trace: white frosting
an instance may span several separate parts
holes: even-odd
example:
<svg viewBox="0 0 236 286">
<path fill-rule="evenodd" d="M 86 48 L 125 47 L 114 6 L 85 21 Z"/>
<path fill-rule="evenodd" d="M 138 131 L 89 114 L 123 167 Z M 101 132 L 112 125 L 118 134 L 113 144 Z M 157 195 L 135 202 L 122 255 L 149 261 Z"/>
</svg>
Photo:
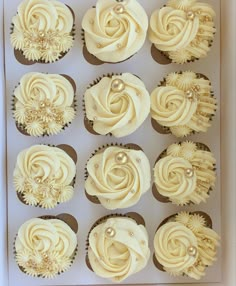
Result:
<svg viewBox="0 0 236 286">
<path fill-rule="evenodd" d="M 215 186 L 216 174 L 214 170 L 216 161 L 213 155 L 210 151 L 202 151 L 198 149 L 196 144 L 192 142 L 187 141 L 180 144 L 172 144 L 167 149 L 166 156 L 157 162 L 154 168 L 154 182 L 159 193 L 165 197 L 169 198 L 172 203 L 179 205 L 184 205 L 191 202 L 197 204 L 205 202 L 209 196 L 209 191 Z M 193 173 L 189 175 L 187 174 L 188 170 Z"/>
<path fill-rule="evenodd" d="M 35 218 L 30 220 L 29 220 L 22 225 L 19 230 L 15 242 L 16 258 L 18 265 L 22 267 L 26 273 L 33 276 L 37 276 L 39 275 L 48 278 L 54 278 L 58 273 L 66 271 L 70 267 L 72 259 L 74 255 L 77 243 L 76 235 L 68 225 L 61 220 L 55 219 L 46 220 L 39 218 Z"/>
<path fill-rule="evenodd" d="M 104 135 L 110 133 L 116 137 L 122 137 L 132 133 L 141 126 L 141 125 L 147 117 L 150 111 L 150 96 L 143 83 L 140 79 L 133 75 L 128 73 L 124 73 L 121 75 L 115 75 L 110 78 L 108 77 L 103 77 L 98 83 L 87 90 L 84 97 L 85 101 L 86 115 L 88 119 L 93 121 L 93 129 L 98 133 Z M 125 88 L 119 92 L 112 91 L 112 82 L 117 79 L 122 80 Z"/>
<path fill-rule="evenodd" d="M 195 73 L 187 71 L 180 74 L 172 74 L 168 76 L 165 85 L 157 87 L 151 94 L 151 116 L 161 125 L 169 128 L 172 133 L 177 137 L 183 137 L 188 135 L 193 132 L 206 132 L 210 126 L 210 120 L 215 113 L 217 108 L 217 102 L 211 93 L 211 82 L 201 77 L 199 79 Z"/>
<path fill-rule="evenodd" d="M 178 214 L 168 222 L 161 226 L 156 233 L 154 239 L 155 256 L 159 263 L 163 266 L 165 271 L 175 276 L 186 275 L 197 280 L 201 279 L 205 274 L 206 268 L 211 265 L 216 260 L 217 250 L 217 246 L 219 246 L 219 237 L 216 232 L 206 226 L 205 218 L 198 214 L 191 214 L 187 212 L 182 212 Z"/>
<path fill-rule="evenodd" d="M 13 17 L 12 22 L 14 26 L 11 36 L 11 41 L 14 48 L 22 51 L 25 57 L 29 60 L 37 61 L 42 60 L 47 63 L 53 62 L 59 59 L 62 53 L 66 52 L 73 46 L 73 37 L 71 33 L 73 26 L 73 16 L 69 8 L 64 4 L 54 0 L 53 1 L 43 0 L 25 0 L 19 5 L 17 15 Z"/>
<path fill-rule="evenodd" d="M 146 266 L 150 256 L 150 251 L 148 245 L 148 235 L 144 225 L 139 225 L 132 219 L 120 217 L 106 219 L 105 223 L 101 223 L 92 230 L 89 236 L 89 244 L 88 255 L 89 261 L 94 272 L 101 277 L 110 279 L 115 282 L 122 281 L 131 275 L 140 271 Z M 110 227 L 115 233 L 114 237 L 107 236 L 106 231 Z"/>
<path fill-rule="evenodd" d="M 118 2 L 115 0 L 98 0 L 96 4 L 96 8 L 89 9 L 84 16 L 82 23 L 82 27 L 85 33 L 85 41 L 88 51 L 99 59 L 105 62 L 119 62 L 127 59 L 138 51 L 144 44 L 148 27 L 148 18 L 145 11 L 139 3 L 135 0 L 129 0 L 122 2 Z M 116 13 L 114 8 L 121 4 L 124 9 L 124 13 Z"/>
<path fill-rule="evenodd" d="M 22 124 L 27 133 L 32 136 L 52 135 L 61 132 L 64 126 L 72 121 L 75 116 L 75 111 L 73 106 L 74 96 L 74 90 L 70 82 L 63 76 L 55 74 L 45 74 L 33 72 L 25 74 L 21 79 L 20 83 L 14 92 L 15 102 L 15 107 L 14 116 L 18 124 Z"/>
<path fill-rule="evenodd" d="M 190 197 L 196 188 L 196 184 L 197 180 L 196 174 L 194 173 L 193 177 L 189 178 L 186 175 L 186 170 L 192 168 L 192 165 L 186 160 L 182 158 L 175 158 L 168 156 L 159 160 L 155 166 L 154 171 L 154 180 L 157 187 L 159 193 L 166 197 L 167 197 L 172 201 L 172 197 L 180 203 L 183 201 L 186 202 L 186 197 Z"/>
<path fill-rule="evenodd" d="M 96 154 L 87 162 L 87 170 L 89 175 L 85 183 L 85 187 L 86 191 L 89 195 L 96 196 L 104 207 L 108 209 L 126 208 L 135 205 L 140 200 L 141 196 L 149 190 L 150 186 L 151 176 L 150 165 L 147 157 L 142 151 L 130 150 L 118 147 L 108 147 L 103 151 Z M 123 151 L 127 155 L 128 161 L 124 164 L 117 163 L 116 156 Z"/>
<path fill-rule="evenodd" d="M 36 145 L 24 150 L 19 153 L 13 175 L 15 187 L 17 192 L 21 193 L 26 203 L 32 205 L 38 205 L 44 208 L 54 208 L 58 203 L 67 201 L 71 199 L 73 195 L 73 188 L 71 185 L 76 173 L 76 167 L 74 162 L 66 152 L 56 147 L 52 147 L 41 145 Z"/>
<path fill-rule="evenodd" d="M 149 38 L 156 48 L 166 53 L 171 60 L 176 63 L 182 64 L 193 59 L 205 57 L 210 48 L 211 43 L 214 37 L 215 29 L 213 20 L 215 13 L 212 7 L 208 4 L 194 1 L 178 0 L 169 0 L 167 6 L 153 12 L 150 21 Z"/>
<path fill-rule="evenodd" d="M 155 255 L 160 264 L 162 264 L 167 272 L 169 271 L 176 274 L 183 272 L 187 268 L 193 265 L 196 261 L 197 257 L 192 256 L 188 254 L 188 248 L 192 246 L 197 248 L 197 239 L 191 230 L 190 230 L 185 226 L 179 223 L 175 222 L 168 222 L 159 228 L 155 235 L 154 240 Z"/>
</svg>

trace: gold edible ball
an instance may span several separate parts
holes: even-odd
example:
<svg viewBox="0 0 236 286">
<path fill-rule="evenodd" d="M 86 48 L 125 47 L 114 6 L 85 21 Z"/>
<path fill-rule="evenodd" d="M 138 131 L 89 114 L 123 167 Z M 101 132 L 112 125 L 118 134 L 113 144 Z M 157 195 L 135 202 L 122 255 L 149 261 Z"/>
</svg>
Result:
<svg viewBox="0 0 236 286">
<path fill-rule="evenodd" d="M 195 246 L 191 246 L 189 247 L 188 247 L 187 251 L 190 256 L 194 256 L 194 258 L 197 254 L 197 248 Z"/>
<path fill-rule="evenodd" d="M 124 82 L 120 79 L 116 79 L 112 81 L 111 86 L 111 90 L 114 92 L 121 92 L 125 89 L 125 85 Z"/>
<path fill-rule="evenodd" d="M 187 99 L 192 100 L 194 99 L 194 95 L 193 91 L 189 90 L 186 92 L 186 95 Z"/>
<path fill-rule="evenodd" d="M 42 31 L 39 31 L 39 35 L 40 37 L 44 37 L 45 35 L 46 34 Z"/>
<path fill-rule="evenodd" d="M 41 107 L 45 107 L 45 102 L 43 101 L 41 101 L 40 104 Z"/>
<path fill-rule="evenodd" d="M 185 170 L 185 174 L 188 178 L 192 178 L 194 174 L 194 170 L 192 169 L 187 169 Z"/>
<path fill-rule="evenodd" d="M 105 234 L 109 237 L 114 237 L 116 234 L 115 228 L 114 230 L 112 227 L 108 227 L 105 231 Z"/>
<path fill-rule="evenodd" d="M 35 177 L 35 182 L 39 184 L 40 182 L 41 184 L 41 180 L 38 176 L 36 179 Z"/>
<path fill-rule="evenodd" d="M 194 12 L 192 11 L 188 11 L 187 13 L 187 17 L 189 20 L 193 20 L 195 16 Z"/>
<path fill-rule="evenodd" d="M 116 156 L 115 158 L 117 163 L 120 165 L 126 164 L 128 161 L 128 157 L 126 153 L 124 152 L 119 152 Z"/>
<path fill-rule="evenodd" d="M 120 14 L 124 13 L 125 9 L 123 5 L 121 4 L 117 4 L 113 9 L 116 14 Z"/>
</svg>

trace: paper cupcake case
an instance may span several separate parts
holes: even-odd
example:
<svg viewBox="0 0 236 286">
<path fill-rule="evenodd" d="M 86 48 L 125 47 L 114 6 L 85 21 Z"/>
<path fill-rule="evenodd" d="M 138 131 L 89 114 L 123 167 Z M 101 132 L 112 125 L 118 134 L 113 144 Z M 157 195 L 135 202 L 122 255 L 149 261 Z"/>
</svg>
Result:
<svg viewBox="0 0 236 286">
<path fill-rule="evenodd" d="M 93 151 L 112 142 L 125 145 L 127 143 L 132 142 L 142 147 L 150 161 L 152 168 L 157 157 L 168 145 L 177 141 L 175 137 L 161 135 L 152 128 L 149 117 L 139 129 L 127 137 L 116 139 L 109 136 L 93 136 L 84 127 L 83 121 L 84 117 L 82 105 L 82 98 L 87 86 L 102 75 L 115 73 L 128 72 L 141 78 L 149 92 L 156 86 L 165 75 L 180 69 L 177 65 L 160 66 L 152 58 L 150 54 L 151 44 L 147 38 L 144 46 L 137 54 L 127 61 L 117 64 L 107 64 L 95 66 L 86 62 L 82 53 L 83 45 L 80 36 L 82 18 L 87 10 L 95 4 L 95 0 L 81 1 L 68 0 L 63 2 L 69 5 L 76 14 L 76 29 L 77 35 L 73 47 L 67 55 L 59 61 L 52 64 L 42 64 L 27 66 L 20 64 L 16 61 L 9 37 L 9 30 L 12 18 L 16 12 L 16 8 L 22 0 L 13 0 L 10 4 L 5 1 L 5 25 L 6 31 L 5 50 L 7 114 L 7 150 L 8 195 L 9 257 L 9 285 L 39 286 L 58 285 L 106 285 L 112 283 L 108 280 L 100 278 L 88 269 L 85 261 L 86 253 L 85 246 L 88 233 L 94 222 L 110 213 L 100 205 L 92 203 L 86 197 L 84 187 L 84 170 L 87 161 Z M 70 127 L 55 136 L 41 137 L 23 136 L 16 128 L 12 117 L 11 104 L 13 90 L 20 77 L 30 71 L 36 71 L 63 74 L 67 74 L 76 81 L 79 104 L 77 108 L 77 115 Z M 79 155 L 79 162 L 76 180 L 76 189 L 73 199 L 67 203 L 58 205 L 54 210 L 46 211 L 38 207 L 33 208 L 20 203 L 13 188 L 12 178 L 16 156 L 22 150 L 34 144 L 41 144 L 46 142 L 54 146 L 64 143 L 73 147 Z M 46 214 L 55 215 L 62 212 L 71 214 L 78 219 L 80 225 L 78 253 L 71 268 L 66 272 L 52 280 L 32 278 L 21 272 L 15 262 L 12 246 L 19 226 L 25 221 L 30 218 Z M 217 175 L 216 190 L 211 195 L 206 204 L 197 206 L 190 205 L 183 208 L 192 212 L 198 210 L 206 212 L 214 219 L 214 227 L 220 235 L 221 223 L 221 192 L 220 181 L 222 177 L 220 158 L 220 104 L 212 125 L 207 134 L 193 134 L 187 140 L 202 142 L 211 148 L 217 159 Z M 157 227 L 164 218 L 183 209 L 171 204 L 164 204 L 157 201 L 150 192 L 141 198 L 140 203 L 128 209 L 115 211 L 117 214 L 121 213 L 136 212 L 142 215 L 145 220 L 150 241 L 151 255 L 153 254 L 153 247 L 152 242 Z M 216 23 L 218 32 L 215 36 L 214 44 L 207 58 L 180 67 L 184 71 L 190 70 L 206 74 L 211 79 L 213 88 L 219 104 L 220 102 L 220 82 L 219 78 L 220 70 L 220 31 L 219 27 L 220 1 L 216 0 L 206 0 L 213 5 L 217 13 Z M 167 274 L 156 269 L 150 256 L 147 267 L 121 283 L 130 285 L 141 284 L 147 285 L 156 284 L 190 284 L 196 282 L 186 277 L 172 277 Z M 207 274 L 198 284 L 209 284 L 215 282 L 221 283 L 223 270 L 222 265 L 223 258 L 219 252 L 218 261 L 207 270 Z M 138 0 L 149 16 L 157 6 L 156 0 L 142 1 Z M 162 5 L 167 1 L 162 1 L 158 5 Z M 224 247 L 220 247 L 219 251 L 224 251 Z"/>
</svg>

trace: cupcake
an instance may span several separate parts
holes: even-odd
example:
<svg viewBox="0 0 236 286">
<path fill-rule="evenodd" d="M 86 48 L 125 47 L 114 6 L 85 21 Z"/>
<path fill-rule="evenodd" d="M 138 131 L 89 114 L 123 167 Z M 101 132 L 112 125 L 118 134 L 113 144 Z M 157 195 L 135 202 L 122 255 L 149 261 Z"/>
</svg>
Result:
<svg viewBox="0 0 236 286">
<path fill-rule="evenodd" d="M 88 237 L 88 243 L 87 264 L 92 271 L 98 276 L 112 280 L 114 282 L 120 282 L 132 275 L 142 270 L 146 266 L 150 256 L 150 250 L 148 244 L 148 234 L 144 225 L 127 215 L 124 216 L 120 215 L 108 216 L 101 219 L 93 226 Z"/>
<path fill-rule="evenodd" d="M 195 73 L 190 71 L 175 73 L 170 73 L 151 94 L 151 109 L 152 125 L 158 132 L 171 133 L 177 137 L 184 137 L 196 132 L 207 132 L 217 108 L 217 101 L 211 90 L 211 82 L 204 75 Z"/>
<path fill-rule="evenodd" d="M 42 208 L 49 209 L 53 208 L 58 204 L 69 201 L 73 197 L 76 172 L 75 158 L 76 154 L 73 148 L 67 145 L 60 145 L 57 147 L 42 145 L 35 145 L 22 151 L 18 154 L 13 176 L 14 185 L 19 199 L 25 204 L 33 206 L 39 206 Z M 72 155 L 74 151 L 73 159 L 65 152 L 69 151 Z"/>
<path fill-rule="evenodd" d="M 154 250 L 155 248 L 154 263 L 159 269 L 164 271 L 173 276 L 179 276 L 183 275 L 199 280 L 206 274 L 206 268 L 212 265 L 216 259 L 217 251 L 220 239 L 217 233 L 211 229 L 212 227 L 209 216 L 204 213 L 198 212 L 192 213 L 182 212 L 170 217 L 163 222 L 156 232 L 154 239 Z"/>
<path fill-rule="evenodd" d="M 73 46 L 74 36 L 74 16 L 71 9 L 67 6 L 59 1 L 39 0 L 25 0 L 18 6 L 17 15 L 12 18 L 11 43 L 15 51 L 16 58 L 21 62 L 27 64 L 31 64 L 36 62 L 47 63 L 51 63 L 56 61 L 63 57 L 71 48 Z"/>
<path fill-rule="evenodd" d="M 142 195 L 146 193 L 150 188 L 151 174 L 149 161 L 144 152 L 135 145 L 129 144 L 131 145 L 119 146 L 114 145 L 98 149 L 88 161 L 86 169 L 86 175 L 85 188 L 87 196 L 94 203 L 94 198 L 104 207 L 111 210 L 131 207 L 139 201 Z"/>
<path fill-rule="evenodd" d="M 94 84 L 89 87 L 85 93 L 84 97 L 85 107 L 85 126 L 90 131 L 102 135 L 110 134 L 118 138 L 129 135 L 138 129 L 149 115 L 150 109 L 150 96 L 143 82 L 138 77 L 128 73 L 124 73 L 120 75 L 109 75 L 101 78 L 94 82 Z"/>
<path fill-rule="evenodd" d="M 76 233 L 78 229 L 75 231 L 65 222 L 60 218 L 49 216 L 38 218 L 34 218 L 27 221 L 19 228 L 14 245 L 16 261 L 21 271 L 28 275 L 35 277 L 50 278 L 54 278 L 58 275 L 66 271 L 68 271 L 72 264 L 76 254 L 77 248 L 77 240 Z M 71 215 L 70 220 L 76 221 Z"/>
<path fill-rule="evenodd" d="M 209 51 L 213 41 L 214 35 L 216 31 L 214 21 L 215 13 L 212 7 L 208 4 L 199 2 L 195 0 L 167 0 L 167 5 L 162 8 L 155 10 L 152 14 L 150 20 L 149 39 L 153 45 L 153 48 L 156 49 L 162 53 L 174 63 L 181 64 L 205 57 Z"/>
<path fill-rule="evenodd" d="M 88 10 L 84 16 L 82 22 L 84 46 L 84 50 L 102 62 L 115 63 L 124 61 L 132 56 L 140 50 L 145 42 L 148 26 L 148 18 L 146 13 L 142 6 L 135 0 L 124 1 L 108 0 L 98 0 L 95 7 Z"/>
<path fill-rule="evenodd" d="M 21 79 L 19 84 L 14 91 L 13 102 L 13 115 L 16 121 L 16 125 L 20 132 L 26 135 L 35 136 L 53 135 L 57 134 L 67 127 L 75 117 L 75 93 L 76 87 L 74 81 L 69 77 L 65 75 L 36 73 L 38 72 L 32 72 L 24 75 Z"/>
<path fill-rule="evenodd" d="M 153 193 L 156 198 L 161 201 L 169 201 L 174 204 L 182 206 L 190 203 L 197 204 L 205 202 L 209 196 L 211 191 L 215 185 L 216 177 L 215 168 L 216 160 L 208 147 L 201 143 L 194 143 L 186 140 L 185 142 L 172 144 L 161 154 L 156 163 L 154 169 L 154 178 Z"/>
</svg>

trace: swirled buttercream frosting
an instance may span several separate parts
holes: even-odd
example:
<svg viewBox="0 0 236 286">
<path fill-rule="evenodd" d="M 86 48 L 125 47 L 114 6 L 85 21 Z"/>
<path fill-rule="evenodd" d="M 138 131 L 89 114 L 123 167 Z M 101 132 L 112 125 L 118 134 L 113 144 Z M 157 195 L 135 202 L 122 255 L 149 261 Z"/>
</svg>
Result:
<svg viewBox="0 0 236 286">
<path fill-rule="evenodd" d="M 27 60 L 32 61 L 42 61 L 46 63 L 52 63 L 59 59 L 63 54 L 67 53 L 73 44 L 73 37 L 72 33 L 73 25 L 73 15 L 69 8 L 64 4 L 58 1 L 40 0 L 25 0 L 18 6 L 17 15 L 12 18 L 13 29 L 11 36 L 11 42 L 14 48 L 21 51 Z"/>
<path fill-rule="evenodd" d="M 155 164 L 154 171 L 154 181 L 157 191 L 163 196 L 168 198 L 173 203 L 179 205 L 185 205 L 190 203 L 198 204 L 206 201 L 209 196 L 210 190 L 212 190 L 215 185 L 216 178 L 215 167 L 216 161 L 212 153 L 206 150 L 201 150 L 196 143 L 187 141 L 179 144 L 173 144 L 168 147 L 164 156 Z"/>
<path fill-rule="evenodd" d="M 123 73 L 123 74 L 110 77 L 104 76 L 98 83 L 87 89 L 84 97 L 86 113 L 86 117 L 93 122 L 93 130 L 99 134 L 104 135 L 110 133 L 116 137 L 124 137 L 134 132 L 140 127 L 147 117 L 150 111 L 150 96 L 143 82 L 137 77 L 129 73 Z"/>
<path fill-rule="evenodd" d="M 67 271 L 71 266 L 77 245 L 77 240 L 76 235 L 66 223 L 58 219 L 50 219 L 48 220 L 40 218 L 35 218 L 29 220 L 22 225 L 18 231 L 15 243 L 15 256 L 18 266 L 27 274 L 34 277 L 53 278 L 60 273 Z"/>
<path fill-rule="evenodd" d="M 119 208 L 126 208 L 135 205 L 140 200 L 141 196 L 150 189 L 151 174 L 149 161 L 143 151 L 140 151 L 118 147 L 107 147 L 104 151 L 98 152 L 88 161 L 87 166 L 88 177 L 85 183 L 85 187 L 86 191 L 89 195 L 97 197 L 100 202 L 105 208 L 113 210 Z"/>
<path fill-rule="evenodd" d="M 144 225 L 138 225 L 133 219 L 122 217 L 114 217 L 109 219 L 93 228 L 89 235 L 89 241 L 88 256 L 91 267 L 96 274 L 101 277 L 110 279 L 114 282 L 120 282 L 143 269 L 147 264 L 150 254 L 148 243 L 148 235 Z"/>
<path fill-rule="evenodd" d="M 196 213 L 192 214 L 185 212 L 181 212 L 169 221 L 160 227 L 157 231 L 154 238 L 154 242 L 155 256 L 158 261 L 163 267 L 165 271 L 174 276 L 186 275 L 197 280 L 201 279 L 205 274 L 207 267 L 212 265 L 216 259 L 217 251 L 217 247 L 220 239 L 217 233 L 211 229 L 207 227 L 204 217 Z"/>
<path fill-rule="evenodd" d="M 212 43 L 216 30 L 214 26 L 214 21 L 215 13 L 212 7 L 208 4 L 199 2 L 195 0 L 169 0 L 163 8 L 158 9 L 153 12 L 150 19 L 149 38 L 156 48 L 161 51 L 166 55 L 174 62 L 180 64 L 186 63 L 186 62 L 201 58 L 206 57 Z"/>
<path fill-rule="evenodd" d="M 211 125 L 211 121 L 216 112 L 217 106 L 217 101 L 211 90 L 211 82 L 203 76 L 190 71 L 187 71 L 182 73 L 171 73 L 166 78 L 151 94 L 151 116 L 161 126 L 168 129 L 171 133 L 177 137 L 184 137 L 195 132 L 206 132 Z"/>
<path fill-rule="evenodd" d="M 74 192 L 73 183 L 76 173 L 76 165 L 70 156 L 64 151 L 56 147 L 51 147 L 43 145 L 35 145 L 20 152 L 17 159 L 13 175 L 15 188 L 17 192 L 26 204 L 34 206 L 39 206 L 47 209 L 54 208 L 57 204 L 69 201 L 73 196 Z"/>
<path fill-rule="evenodd" d="M 140 50 L 145 41 L 148 25 L 148 18 L 145 11 L 139 3 L 135 0 L 120 1 L 112 0 L 98 0 L 95 7 L 88 10 L 84 16 L 82 23 L 82 27 L 84 31 L 85 44 L 89 53 L 90 53 L 99 59 L 105 62 L 118 62 L 126 60 Z"/>
<path fill-rule="evenodd" d="M 14 117 L 18 126 L 31 136 L 53 135 L 62 131 L 75 117 L 74 96 L 74 90 L 70 81 L 63 76 L 56 74 L 47 74 L 32 72 L 24 75 L 21 79 L 19 84 L 14 91 L 14 112 L 13 110 Z"/>
</svg>

